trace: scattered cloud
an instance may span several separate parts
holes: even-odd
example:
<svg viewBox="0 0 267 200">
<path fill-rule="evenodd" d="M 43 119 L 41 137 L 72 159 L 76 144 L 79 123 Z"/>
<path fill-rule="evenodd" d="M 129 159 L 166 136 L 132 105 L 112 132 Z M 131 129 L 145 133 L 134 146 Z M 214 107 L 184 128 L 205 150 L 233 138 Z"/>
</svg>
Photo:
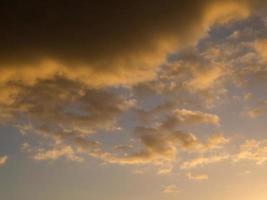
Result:
<svg viewBox="0 0 267 200">
<path fill-rule="evenodd" d="M 262 87 L 262 82 L 266 81 L 266 42 L 263 29 L 256 33 L 248 27 L 242 30 L 242 24 L 231 31 L 231 24 L 238 20 L 244 23 L 257 7 L 258 1 L 216 0 L 195 1 L 191 0 L 187 2 L 172 1 L 165 5 L 163 1 L 129 2 L 117 1 L 110 3 L 93 2 L 89 4 L 84 2 L 72 3 L 63 9 L 60 3 L 49 0 L 45 2 L 31 1 L 32 6 L 22 10 L 20 5 L 7 4 L 6 9 L 0 8 L 2 29 L 0 35 L 3 39 L 0 50 L 0 124 L 13 124 L 25 137 L 32 137 L 36 144 L 23 143 L 21 149 L 26 152 L 35 160 L 54 160 L 62 158 L 72 161 L 82 161 L 85 155 L 97 158 L 107 163 L 126 164 L 153 164 L 159 167 L 158 174 L 170 174 L 178 161 L 177 156 L 184 154 L 194 154 L 195 158 L 188 160 L 182 159 L 181 169 L 187 169 L 227 160 L 234 156 L 235 161 L 252 160 L 259 164 L 265 163 L 265 141 L 248 141 L 242 145 L 239 153 L 229 152 L 226 146 L 230 141 L 222 134 L 218 134 L 224 124 L 218 112 L 222 97 L 241 88 L 244 101 L 246 105 L 258 100 L 255 82 Z M 266 102 L 262 101 L 246 112 L 251 119 L 261 115 L 267 110 Z M 214 38 L 213 28 L 214 24 L 228 28 L 221 40 Z M 114 141 L 110 144 L 105 143 L 112 134 L 120 132 L 123 141 L 118 144 Z M 203 125 L 216 128 L 215 134 L 206 133 L 203 137 L 201 129 Z M 194 180 L 205 180 L 207 175 L 193 175 L 189 173 L 188 178 Z M 22 16 L 22 20 L 15 19 L 7 8 L 13 9 Z M 177 190 L 176 186 L 170 184 L 164 190 L 166 194 Z M 36 17 L 32 10 L 39 10 L 42 17 Z M 68 14 L 70 10 L 77 9 L 70 18 Z M 1 157 L 0 164 L 6 162 L 7 157 Z M 46 6 L 52 8 L 47 16 Z M 133 139 L 137 142 L 130 144 L 128 140 Z M 191 127 L 200 129 L 190 132 Z M 17 35 L 22 31 L 26 35 Z M 161 167 L 163 162 L 168 167 Z M 212 109 L 215 104 L 218 109 Z M 34 21 L 23 20 L 30 18 Z"/>
<path fill-rule="evenodd" d="M 240 151 L 235 155 L 234 155 L 233 159 L 235 162 L 244 161 L 253 161 L 258 165 L 264 164 L 267 160 L 267 140 L 261 140 L 249 139 L 251 140 L 247 140 L 242 144 L 240 146 Z"/>
</svg>

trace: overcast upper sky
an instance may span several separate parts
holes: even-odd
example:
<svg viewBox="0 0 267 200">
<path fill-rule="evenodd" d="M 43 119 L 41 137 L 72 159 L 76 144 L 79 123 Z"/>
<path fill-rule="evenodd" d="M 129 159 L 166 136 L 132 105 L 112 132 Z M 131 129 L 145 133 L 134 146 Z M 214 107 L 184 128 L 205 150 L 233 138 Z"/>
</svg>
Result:
<svg viewBox="0 0 267 200">
<path fill-rule="evenodd" d="M 77 1 L 65 0 L 29 0 L 21 1 L 3 0 L 0 4 L 0 185 L 0 199 L 7 200 L 175 200 L 267 200 L 267 194 L 267 64 L 267 3 L 262 0 L 153 0 L 133 1 L 113 0 L 105 1 L 81 0 Z"/>
</svg>

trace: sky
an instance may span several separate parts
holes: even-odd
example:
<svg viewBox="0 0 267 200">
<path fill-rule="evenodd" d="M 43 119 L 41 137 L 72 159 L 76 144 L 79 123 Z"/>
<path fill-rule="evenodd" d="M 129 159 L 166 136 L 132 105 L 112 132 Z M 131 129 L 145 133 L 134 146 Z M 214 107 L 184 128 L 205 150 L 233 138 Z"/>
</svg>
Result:
<svg viewBox="0 0 267 200">
<path fill-rule="evenodd" d="M 0 6 L 0 199 L 9 200 L 160 200 L 267 200 L 267 125 L 267 3 L 262 0 L 188 0 L 104 1 L 84 0 L 76 1 L 64 0 L 51 1 L 29 0 L 21 1 L 3 0 Z"/>
</svg>

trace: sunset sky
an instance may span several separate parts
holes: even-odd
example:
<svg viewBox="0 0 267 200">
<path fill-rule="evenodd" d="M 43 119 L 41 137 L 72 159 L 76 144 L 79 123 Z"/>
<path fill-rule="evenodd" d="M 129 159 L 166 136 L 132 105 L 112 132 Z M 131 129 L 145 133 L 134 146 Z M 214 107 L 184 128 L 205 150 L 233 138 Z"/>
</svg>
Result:
<svg viewBox="0 0 267 200">
<path fill-rule="evenodd" d="M 123 0 L 75 0 L 27 0 L 23 1 L 3 0 L 0 4 L 0 186 L 0 199 L 9 200 L 267 200 L 267 2 L 263 0 Z"/>
</svg>

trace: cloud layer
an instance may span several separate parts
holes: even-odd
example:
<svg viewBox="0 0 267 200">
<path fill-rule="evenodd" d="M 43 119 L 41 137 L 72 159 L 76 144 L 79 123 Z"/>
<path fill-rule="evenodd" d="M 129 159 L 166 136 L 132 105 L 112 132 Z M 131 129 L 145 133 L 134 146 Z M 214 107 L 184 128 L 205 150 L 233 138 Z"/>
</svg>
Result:
<svg viewBox="0 0 267 200">
<path fill-rule="evenodd" d="M 159 170 L 158 174 L 169 174 L 175 168 L 186 170 L 226 160 L 240 161 L 250 160 L 262 165 L 266 160 L 264 141 L 247 142 L 247 145 L 241 145 L 240 152 L 230 151 L 227 147 L 232 142 L 223 130 L 224 122 L 221 118 L 220 107 L 224 98 L 231 101 L 235 98 L 244 104 L 244 109 L 248 116 L 255 118 L 266 113 L 266 99 L 254 103 L 254 98 L 259 94 L 258 84 L 266 83 L 266 41 L 263 27 L 259 36 L 251 30 L 229 30 L 234 22 L 244 23 L 257 7 L 258 1 L 214 0 L 165 1 L 161 0 L 143 2 L 139 1 L 126 2 L 118 0 L 110 2 L 84 1 L 77 2 L 49 1 L 30 1 L 22 3 L 4 2 L 0 9 L 1 30 L 0 65 L 0 123 L 14 125 L 26 138 L 31 137 L 30 141 L 22 144 L 22 151 L 28 153 L 32 159 L 39 161 L 65 158 L 70 161 L 84 161 L 87 156 L 96 158 L 106 163 L 129 165 L 152 164 L 161 168 L 164 163 L 169 166 Z M 213 26 L 226 27 L 228 35 L 220 40 L 212 34 Z M 188 178 L 194 180 L 203 180 L 209 178 L 205 175 L 193 175 L 189 173 Z M 167 193 L 177 190 L 173 185 L 165 188 Z M 5 164 L 7 157 L 2 157 L 0 163 Z M 241 95 L 232 97 L 238 89 Z"/>
</svg>

